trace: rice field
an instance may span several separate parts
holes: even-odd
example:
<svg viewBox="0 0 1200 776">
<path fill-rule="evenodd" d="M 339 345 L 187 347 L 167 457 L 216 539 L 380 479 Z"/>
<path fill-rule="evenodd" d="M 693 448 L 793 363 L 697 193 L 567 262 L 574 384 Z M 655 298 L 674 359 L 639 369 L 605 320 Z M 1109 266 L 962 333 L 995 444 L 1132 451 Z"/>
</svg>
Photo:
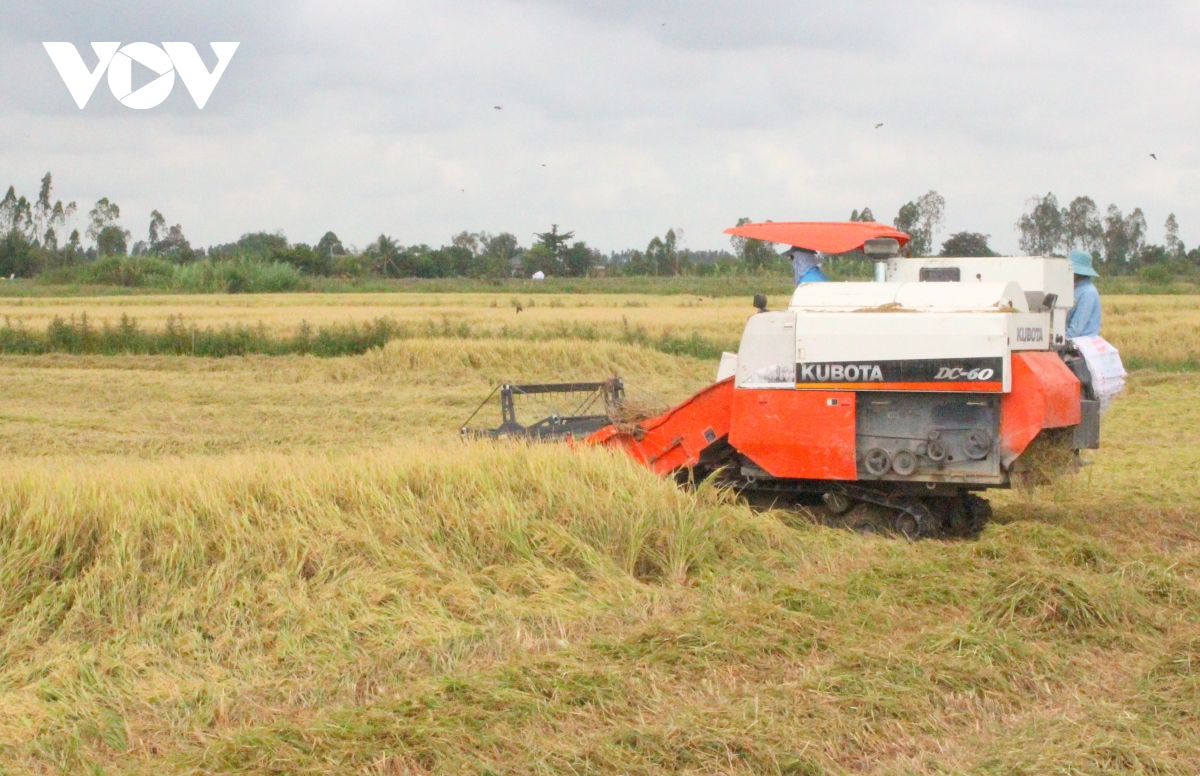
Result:
<svg viewBox="0 0 1200 776">
<path fill-rule="evenodd" d="M 622 322 L 649 327 L 677 326 L 715 336 L 738 338 L 744 318 L 753 311 L 749 298 L 604 294 L 402 294 L 287 294 L 96 297 L 0 299 L 0 318 L 32 327 L 43 327 L 56 317 L 67 319 L 85 314 L 96 324 L 115 324 L 126 314 L 149 328 L 163 327 L 169 317 L 207 327 L 261 324 L 276 335 L 291 335 L 304 321 L 313 326 L 354 321 L 363 323 L 385 317 L 403 324 L 422 325 L 430 321 L 457 326 L 462 323 L 480 331 L 498 332 L 502 327 L 546 328 L 568 323 L 605 328 L 621 326 Z M 783 296 L 775 298 L 776 304 L 787 304 Z"/>
<path fill-rule="evenodd" d="M 416 336 L 358 356 L 0 356 L 0 451 L 0 773 L 746 774 L 1193 773 L 1200 756 L 1200 321 L 1198 297 L 1106 297 L 1106 334 L 1136 367 L 1126 393 L 1104 417 L 1103 446 L 1079 475 L 1031 493 L 996 493 L 997 517 L 979 540 L 912 543 L 815 527 L 798 514 L 752 511 L 712 488 L 686 493 L 604 450 L 460 442 L 457 428 L 499 381 L 624 378 L 640 401 L 675 403 L 712 379 L 716 362 L 619 339 L 623 326 L 735 344 L 750 304 L 731 299 L 567 296 L 518 300 L 483 294 L 3 300 L 3 314 L 32 328 L 72 315 L 116 322 L 124 312 L 153 327 L 178 314 L 203 326 L 262 325 L 282 336 L 298 327 L 392 318 L 420 329 L 430 320 L 469 324 L 467 335 Z M 577 324 L 595 327 L 597 337 L 552 336 Z"/>
<path fill-rule="evenodd" d="M 284 340 L 309 331 L 383 322 L 394 329 L 394 337 L 436 337 L 466 339 L 555 340 L 576 339 L 657 344 L 668 352 L 714 357 L 722 350 L 736 350 L 745 318 L 754 311 L 748 299 L 738 297 L 664 296 L 601 294 L 588 295 L 414 294 L 307 294 L 28 298 L 0 298 L 1 329 L 42 332 L 56 321 L 119 329 L 123 320 L 147 331 L 160 331 L 168 326 L 220 332 L 238 328 L 259 338 Z M 1200 371 L 1200 307 L 1195 296 L 1106 296 L 1104 300 L 1106 337 L 1118 346 L 1130 367 Z M 772 307 L 786 306 L 786 297 L 769 297 Z"/>
</svg>

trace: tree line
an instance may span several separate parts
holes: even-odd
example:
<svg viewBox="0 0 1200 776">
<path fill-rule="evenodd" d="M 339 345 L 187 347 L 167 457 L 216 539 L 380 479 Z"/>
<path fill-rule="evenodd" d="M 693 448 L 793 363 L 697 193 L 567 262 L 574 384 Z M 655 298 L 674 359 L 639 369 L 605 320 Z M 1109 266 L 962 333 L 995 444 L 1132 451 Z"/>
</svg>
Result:
<svg viewBox="0 0 1200 776">
<path fill-rule="evenodd" d="M 1088 251 L 1109 274 L 1129 274 L 1138 273 L 1151 278 L 1165 278 L 1200 268 L 1200 245 L 1188 251 L 1179 236 L 1179 225 L 1174 212 L 1165 219 L 1163 244 L 1152 244 L 1147 241 L 1147 220 L 1141 208 L 1135 208 L 1125 215 L 1116 204 L 1110 204 L 1102 217 L 1094 199 L 1087 196 L 1078 196 L 1062 207 L 1053 192 L 1031 198 L 1026 211 L 1017 222 L 1021 248 L 1031 255 L 1046 254 L 1062 254 L 1077 249 Z"/>
<path fill-rule="evenodd" d="M 332 230 L 314 244 L 291 242 L 281 233 L 251 232 L 230 243 L 201 248 L 192 246 L 180 224 L 170 225 L 160 210 L 152 210 L 144 238 L 136 238 L 121 225 L 121 208 L 103 197 L 87 212 L 83 230 L 70 227 L 78 211 L 77 203 L 54 200 L 52 174 L 45 174 L 35 199 L 19 196 L 11 185 L 0 205 L 0 277 L 39 277 L 50 281 L 152 286 L 185 269 L 192 285 L 211 285 L 204 277 L 237 275 L 237 267 L 267 266 L 304 276 L 355 278 L 495 278 L 528 277 L 537 272 L 560 277 L 585 277 L 598 275 L 667 276 L 787 273 L 791 267 L 772 244 L 734 236 L 729 250 L 691 250 L 682 246 L 683 232 L 673 228 L 651 239 L 645 248 L 602 253 L 555 224 L 524 247 L 514 233 L 460 232 L 446 246 L 406 245 L 383 233 L 363 249 L 347 248 Z M 1033 197 L 1015 224 L 1022 250 L 1031 255 L 1063 254 L 1075 248 L 1090 250 L 1106 273 L 1174 276 L 1200 268 L 1200 247 L 1185 250 L 1174 214 L 1167 216 L 1164 245 L 1149 244 L 1145 216 L 1139 207 L 1125 215 L 1112 204 L 1102 217 L 1093 199 L 1082 195 L 1061 208 L 1054 194 Z M 945 220 L 945 199 L 933 190 L 901 206 L 892 224 L 911 236 L 907 255 L 993 256 L 988 235 L 967 231 L 951 234 L 937 247 L 937 236 Z M 834 278 L 870 275 L 869 261 L 859 252 L 833 257 L 826 267 Z M 870 207 L 852 211 L 850 221 L 876 222 Z"/>
</svg>

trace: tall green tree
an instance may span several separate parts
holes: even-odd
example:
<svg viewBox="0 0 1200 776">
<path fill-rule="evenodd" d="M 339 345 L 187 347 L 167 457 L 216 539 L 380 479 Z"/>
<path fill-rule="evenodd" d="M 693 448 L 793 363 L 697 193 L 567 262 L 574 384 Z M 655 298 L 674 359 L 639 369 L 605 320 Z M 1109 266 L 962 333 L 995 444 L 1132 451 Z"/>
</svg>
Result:
<svg viewBox="0 0 1200 776">
<path fill-rule="evenodd" d="M 539 271 L 548 276 L 562 274 L 562 265 L 558 255 L 547 246 L 545 242 L 540 241 L 535 243 L 520 255 L 520 265 L 522 274 L 528 277 Z"/>
<path fill-rule="evenodd" d="M 402 251 L 397 241 L 382 233 L 373 244 L 367 248 L 367 253 L 371 256 L 374 271 L 378 274 L 391 277 L 398 277 L 406 274 L 402 265 Z"/>
<path fill-rule="evenodd" d="M 104 228 L 115 224 L 120 217 L 120 207 L 105 197 L 97 201 L 88 214 L 89 219 L 88 236 L 94 240 L 98 239 L 101 232 Z"/>
<path fill-rule="evenodd" d="M 1186 250 L 1183 242 L 1179 236 L 1179 227 L 1177 219 L 1174 213 L 1170 213 L 1165 222 L 1165 236 L 1164 241 L 1167 252 L 1173 259 L 1182 259 L 1186 254 Z"/>
<path fill-rule="evenodd" d="M 589 247 L 582 241 L 578 241 L 562 252 L 562 266 L 566 275 L 572 277 L 585 277 L 589 275 L 600 260 L 599 252 Z"/>
<path fill-rule="evenodd" d="M 25 196 L 18 197 L 15 192 L 15 187 L 10 185 L 5 196 L 0 202 L 0 233 L 7 235 L 17 234 L 27 240 L 32 240 L 33 216 L 32 207 Z"/>
<path fill-rule="evenodd" d="M 556 274 L 564 274 L 568 271 L 566 263 L 566 253 L 571 241 L 575 235 L 574 231 L 560 232 L 557 224 L 553 224 L 550 231 L 536 234 L 537 242 L 521 258 L 522 271 L 527 275 L 540 270 L 547 275 Z"/>
<path fill-rule="evenodd" d="M 467 249 L 473 254 L 477 255 L 481 253 L 490 235 L 485 232 L 477 232 L 475 233 L 464 231 L 452 237 L 451 244 L 454 246 Z"/>
<path fill-rule="evenodd" d="M 1136 208 L 1125 217 L 1114 203 L 1108 207 L 1104 222 L 1104 259 L 1106 263 L 1113 265 L 1120 271 L 1135 268 L 1146 245 L 1147 222 L 1141 208 Z"/>
<path fill-rule="evenodd" d="M 683 230 L 678 231 L 674 228 L 669 228 L 664 236 L 663 243 L 664 251 L 662 257 L 666 263 L 665 268 L 670 275 L 677 276 L 681 274 L 681 260 L 682 256 L 681 252 L 678 248 L 679 236 Z"/>
<path fill-rule="evenodd" d="M 120 217 L 120 207 L 114 202 L 110 202 L 108 198 L 100 198 L 89 212 L 89 226 L 87 232 L 89 236 L 96 241 L 96 250 L 99 256 L 114 255 L 125 255 L 127 251 L 129 232 L 116 224 Z"/>
<path fill-rule="evenodd" d="M 16 195 L 15 188 L 11 186 L 0 203 L 0 276 L 7 278 L 11 276 L 30 277 L 41 271 L 46 265 L 46 252 L 37 245 L 33 208 L 26 197 Z"/>
<path fill-rule="evenodd" d="M 342 243 L 336 234 L 331 231 L 327 231 L 320 239 L 315 249 L 317 253 L 330 258 L 345 255 L 346 251 Z"/>
<path fill-rule="evenodd" d="M 485 273 L 487 277 L 501 278 L 512 277 L 517 259 L 521 252 L 521 247 L 515 235 L 507 232 L 489 236 L 484 246 L 483 257 L 485 264 Z"/>
<path fill-rule="evenodd" d="M 1103 247 L 1104 228 L 1095 202 L 1088 196 L 1078 196 L 1066 207 L 1062 209 L 1062 247 L 1067 251 L 1078 249 L 1091 252 L 1094 256 L 1098 256 Z"/>
<path fill-rule="evenodd" d="M 151 219 L 148 231 L 148 242 L 150 252 L 157 252 L 160 239 L 166 232 L 166 225 L 165 218 L 160 211 L 156 209 L 151 212 Z"/>
<path fill-rule="evenodd" d="M 909 235 L 911 239 L 905 248 L 910 256 L 927 256 L 932 252 L 937 233 L 944 222 L 945 199 L 933 189 L 919 198 L 903 205 L 893 223 L 897 229 Z"/>
<path fill-rule="evenodd" d="M 559 256 L 573 238 L 575 233 L 572 231 L 559 233 L 557 224 L 552 224 L 551 230 L 547 232 L 539 233 L 535 235 L 538 239 L 538 243 L 543 245 L 552 253 L 556 256 Z"/>
<path fill-rule="evenodd" d="M 179 223 L 168 227 L 165 218 L 161 212 L 156 209 L 151 212 L 151 218 L 148 230 L 148 251 L 153 254 L 164 256 L 176 263 L 183 264 L 189 263 L 195 259 L 196 254 L 183 232 L 182 227 Z"/>
<path fill-rule="evenodd" d="M 288 241 L 286 237 L 281 231 L 273 232 L 262 231 L 243 234 L 236 243 L 236 248 L 244 254 L 268 260 L 276 253 L 286 250 L 288 246 Z"/>
<path fill-rule="evenodd" d="M 61 200 L 52 202 L 53 179 L 51 173 L 47 172 L 41 180 L 38 199 L 32 208 L 33 239 L 51 251 L 58 250 L 58 230 L 64 228 L 68 219 L 75 213 L 77 207 L 75 201 L 64 205 Z"/>
<path fill-rule="evenodd" d="M 682 268 L 681 263 L 682 257 L 678 247 L 678 234 L 674 228 L 669 228 L 663 237 L 654 236 L 648 244 L 645 252 L 642 256 L 647 266 L 647 273 L 662 276 L 681 275 Z"/>
<path fill-rule="evenodd" d="M 496 276 L 496 258 L 488 254 L 488 248 L 494 239 L 492 235 L 486 231 L 474 232 L 463 231 L 453 237 L 451 243 L 452 247 L 466 251 L 469 255 L 465 263 L 465 270 L 461 273 L 471 277 L 481 277 Z"/>
<path fill-rule="evenodd" d="M 760 271 L 778 262 L 779 258 L 771 243 L 751 238 L 732 236 L 731 243 L 740 265 L 747 270 L 753 272 Z M 738 219 L 737 226 L 741 226 L 751 223 L 751 219 L 744 217 Z"/>
<path fill-rule="evenodd" d="M 1017 228 L 1020 234 L 1019 245 L 1028 255 L 1043 256 L 1053 255 L 1063 242 L 1064 233 L 1063 212 L 1059 207 L 1057 199 L 1053 193 L 1049 193 L 1044 197 L 1034 197 L 1029 200 L 1026 212 L 1018 219 Z"/>
<path fill-rule="evenodd" d="M 908 245 L 909 252 L 916 255 L 921 255 L 921 251 L 916 249 L 926 247 L 919 242 L 921 238 L 917 233 L 920 216 L 920 209 L 916 202 L 908 202 L 901 206 L 893 223 L 896 229 L 909 235 L 911 239 Z"/>
<path fill-rule="evenodd" d="M 290 264 L 303 274 L 315 276 L 329 276 L 333 270 L 333 260 L 330 255 L 321 253 L 304 243 L 290 244 L 286 250 L 274 253 L 271 260 L 281 263 Z"/>
<path fill-rule="evenodd" d="M 988 257 L 997 255 L 988 244 L 989 235 L 970 232 L 960 232 L 950 236 L 943 244 L 940 255 L 950 257 Z"/>
</svg>

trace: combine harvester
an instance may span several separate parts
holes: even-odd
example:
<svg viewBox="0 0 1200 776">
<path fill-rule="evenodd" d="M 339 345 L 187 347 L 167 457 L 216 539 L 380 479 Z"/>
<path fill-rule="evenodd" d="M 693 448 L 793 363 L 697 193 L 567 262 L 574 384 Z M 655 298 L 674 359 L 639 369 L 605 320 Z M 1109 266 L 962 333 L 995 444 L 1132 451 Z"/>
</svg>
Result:
<svg viewBox="0 0 1200 776">
<path fill-rule="evenodd" d="M 586 443 L 620 449 L 656 472 L 687 482 L 712 477 L 758 503 L 813 506 L 828 521 L 867 531 L 895 531 L 913 538 L 978 532 L 991 514 L 979 491 L 1010 486 L 1023 475 L 1033 448 L 1072 451 L 1098 448 L 1100 404 L 1086 360 L 1065 337 L 1067 313 L 1073 303 L 1073 275 L 1068 259 L 1047 257 L 903 258 L 898 254 L 909 235 L 875 223 L 765 223 L 729 229 L 730 234 L 835 254 L 860 249 L 875 262 L 875 282 L 806 283 L 797 287 L 786 310 L 770 311 L 759 294 L 736 353 L 725 353 L 715 383 L 669 411 L 639 422 L 607 424 L 586 436 Z M 603 422 L 593 414 L 582 425 L 561 417 L 553 422 L 578 438 Z M 562 386 L 596 388 L 609 404 L 620 400 L 612 385 Z M 521 433 L 508 411 L 508 433 Z M 527 389 L 553 390 L 556 386 L 523 386 Z"/>
</svg>

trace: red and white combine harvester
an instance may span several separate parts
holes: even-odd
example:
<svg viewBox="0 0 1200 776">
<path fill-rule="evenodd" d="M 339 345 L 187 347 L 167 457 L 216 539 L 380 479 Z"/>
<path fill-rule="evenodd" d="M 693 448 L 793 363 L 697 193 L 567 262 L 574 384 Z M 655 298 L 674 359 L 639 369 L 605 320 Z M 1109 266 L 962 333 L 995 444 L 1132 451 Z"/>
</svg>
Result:
<svg viewBox="0 0 1200 776">
<path fill-rule="evenodd" d="M 1067 259 L 1050 257 L 902 258 L 899 253 L 909 236 L 874 223 L 771 223 L 745 225 L 729 232 L 742 236 L 834 254 L 860 249 L 876 263 L 876 282 L 805 283 L 796 288 L 785 310 L 769 310 L 760 294 L 736 354 L 725 353 L 716 382 L 667 412 L 639 422 L 609 424 L 598 414 L 547 419 L 588 443 L 620 449 L 658 473 L 689 482 L 712 476 L 758 502 L 811 506 L 828 518 L 864 530 L 894 530 L 912 537 L 977 532 L 991 512 L 978 491 L 1009 486 L 1021 475 L 1032 448 L 1066 451 L 1098 447 L 1100 403 L 1087 362 L 1065 337 L 1067 313 L 1073 301 L 1073 273 Z M 594 386 L 607 405 L 620 402 L 624 386 L 611 381 Z M 550 386 L 504 386 L 511 391 Z"/>
</svg>

